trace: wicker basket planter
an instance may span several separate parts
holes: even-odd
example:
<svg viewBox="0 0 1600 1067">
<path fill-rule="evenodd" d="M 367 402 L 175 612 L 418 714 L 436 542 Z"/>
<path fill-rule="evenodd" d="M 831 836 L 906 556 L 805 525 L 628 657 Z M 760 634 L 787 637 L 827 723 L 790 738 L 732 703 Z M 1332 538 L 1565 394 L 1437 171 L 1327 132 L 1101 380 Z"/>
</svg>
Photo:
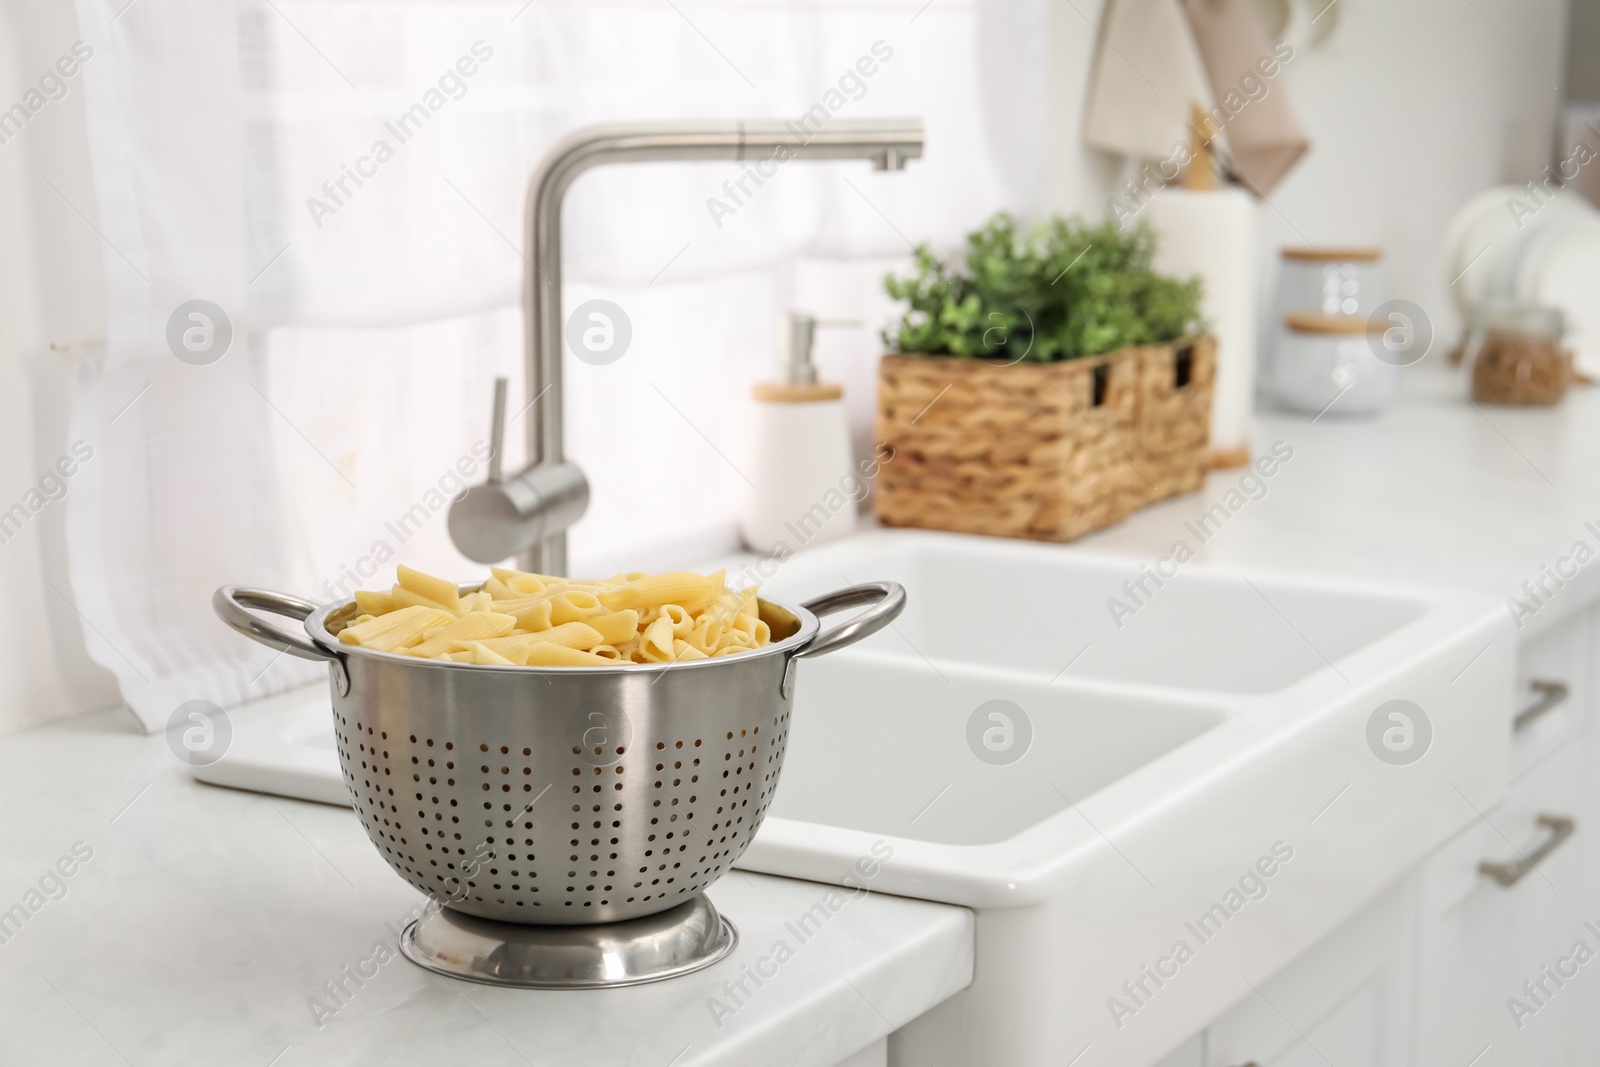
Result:
<svg viewBox="0 0 1600 1067">
<path fill-rule="evenodd" d="M 1201 488 L 1208 466 L 1209 422 L 1216 359 L 1213 339 L 1201 337 L 1168 345 L 1126 349 L 1106 355 L 1054 363 L 1006 363 L 965 358 L 887 355 L 880 364 L 876 436 L 894 455 L 880 470 L 876 493 L 877 515 L 883 524 L 1052 541 L 1068 541 L 1113 524 L 1153 501 Z"/>
</svg>

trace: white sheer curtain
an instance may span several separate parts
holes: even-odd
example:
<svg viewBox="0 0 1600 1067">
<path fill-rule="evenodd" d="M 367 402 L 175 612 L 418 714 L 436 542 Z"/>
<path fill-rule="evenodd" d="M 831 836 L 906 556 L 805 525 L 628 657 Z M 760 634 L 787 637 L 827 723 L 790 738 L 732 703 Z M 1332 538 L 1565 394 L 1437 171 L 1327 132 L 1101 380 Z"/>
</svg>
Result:
<svg viewBox="0 0 1600 1067">
<path fill-rule="evenodd" d="M 455 575 L 476 572 L 449 545 L 441 501 L 464 481 L 480 480 L 492 377 L 506 374 L 521 400 L 521 205 L 527 175 L 553 140 L 586 122 L 678 117 L 797 116 L 821 101 L 836 118 L 920 115 L 928 127 L 927 157 L 901 174 L 873 174 L 863 164 L 790 165 L 720 221 L 707 207 L 738 166 L 641 166 L 593 172 L 574 186 L 566 210 L 567 307 L 599 295 L 624 307 L 634 327 L 629 353 L 604 368 L 567 360 L 569 449 L 593 482 L 591 513 L 571 533 L 574 566 L 661 565 L 731 546 L 739 477 L 717 453 L 736 453 L 745 398 L 771 362 L 773 317 L 796 297 L 797 263 L 811 292 L 874 306 L 858 263 L 905 256 L 909 239 L 949 245 L 995 208 L 1037 206 L 1043 195 L 1044 0 L 1007 4 L 881 0 L 872 4 L 456 2 L 429 0 L 77 0 L 84 35 L 97 52 L 83 68 L 108 306 L 107 347 L 81 368 L 73 432 L 95 443 L 96 456 L 70 498 L 69 533 L 73 586 L 93 656 L 117 673 L 130 708 L 153 729 L 181 702 L 202 696 L 229 705 L 317 676 L 317 669 L 242 641 L 211 618 L 208 595 L 219 584 L 242 581 L 324 599 L 347 592 L 361 560 L 383 554 Z M 227 356 L 205 367 L 178 361 L 165 341 L 169 316 L 193 298 L 223 307 L 235 330 Z M 868 361 L 876 345 L 865 333 L 857 349 Z M 518 462 L 519 423 L 506 458 Z"/>
</svg>

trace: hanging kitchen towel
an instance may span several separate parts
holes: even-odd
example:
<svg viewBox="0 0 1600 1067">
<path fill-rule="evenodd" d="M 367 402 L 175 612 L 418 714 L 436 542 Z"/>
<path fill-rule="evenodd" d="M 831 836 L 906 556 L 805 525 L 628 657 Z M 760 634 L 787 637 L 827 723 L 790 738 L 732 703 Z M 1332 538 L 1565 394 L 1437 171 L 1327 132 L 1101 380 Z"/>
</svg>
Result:
<svg viewBox="0 0 1600 1067">
<path fill-rule="evenodd" d="M 1180 0 L 1107 0 L 1085 119 L 1085 140 L 1093 147 L 1145 160 L 1163 159 L 1173 153 L 1176 144 L 1186 141 L 1185 127 L 1192 104 L 1210 105 L 1211 93 L 1185 17 L 1179 9 Z"/>
<path fill-rule="evenodd" d="M 1253 0 L 1183 0 L 1184 8 L 1217 106 L 1211 110 L 1215 122 L 1222 126 L 1231 153 L 1233 171 L 1242 182 L 1259 196 L 1267 196 L 1309 147 L 1309 139 L 1290 108 L 1277 72 L 1294 54 L 1289 44 L 1269 42 Z"/>
</svg>

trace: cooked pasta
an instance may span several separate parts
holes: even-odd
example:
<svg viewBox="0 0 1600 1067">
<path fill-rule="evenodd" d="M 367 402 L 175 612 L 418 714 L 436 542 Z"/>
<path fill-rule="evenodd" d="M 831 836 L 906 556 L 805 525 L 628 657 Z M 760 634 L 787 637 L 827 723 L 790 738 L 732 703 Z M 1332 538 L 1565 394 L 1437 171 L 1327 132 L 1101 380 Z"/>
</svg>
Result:
<svg viewBox="0 0 1600 1067">
<path fill-rule="evenodd" d="M 355 618 L 338 634 L 342 643 L 375 650 L 466 664 L 555 667 L 664 663 L 704 659 L 747 651 L 771 643 L 770 626 L 760 619 L 756 589 L 727 590 L 724 574 L 624 572 L 606 580 L 579 580 L 496 567 L 480 588 L 464 594 L 451 582 L 401 565 L 391 590 L 357 592 Z"/>
</svg>

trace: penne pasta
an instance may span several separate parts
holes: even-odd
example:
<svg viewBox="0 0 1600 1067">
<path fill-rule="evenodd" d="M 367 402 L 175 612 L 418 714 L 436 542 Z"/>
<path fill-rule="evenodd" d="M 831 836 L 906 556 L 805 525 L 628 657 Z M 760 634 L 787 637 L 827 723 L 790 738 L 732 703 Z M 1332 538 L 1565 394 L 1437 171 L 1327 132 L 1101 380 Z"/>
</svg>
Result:
<svg viewBox="0 0 1600 1067">
<path fill-rule="evenodd" d="M 715 650 L 729 649 L 744 650 L 755 647 L 754 637 L 739 630 L 729 629 L 721 632 Z"/>
<path fill-rule="evenodd" d="M 637 636 L 639 621 L 639 613 L 631 609 L 588 618 L 585 622 L 599 633 L 602 642 L 613 645 L 617 645 L 630 641 Z"/>
<path fill-rule="evenodd" d="M 550 618 L 554 626 L 577 621 L 608 612 L 594 593 L 584 590 L 568 590 L 552 596 L 549 601 L 551 608 Z"/>
<path fill-rule="evenodd" d="M 574 621 L 544 630 L 528 634 L 515 640 L 528 642 L 530 646 L 541 644 L 555 644 L 578 649 L 587 649 L 604 642 L 600 633 L 594 628 L 585 623 Z"/>
<path fill-rule="evenodd" d="M 416 606 L 433 608 L 448 611 L 454 616 L 459 605 L 459 597 L 455 604 L 448 606 L 416 592 L 396 584 L 392 588 L 390 596 L 398 608 Z"/>
<path fill-rule="evenodd" d="M 526 664 L 534 666 L 611 666 L 613 661 L 587 651 L 570 648 L 550 643 L 541 643 L 532 647 Z"/>
<path fill-rule="evenodd" d="M 496 638 L 486 638 L 476 642 L 487 650 L 506 659 L 514 664 L 524 664 L 529 647 L 534 643 L 515 636 Z"/>
<path fill-rule="evenodd" d="M 691 572 L 675 572 L 657 575 L 648 575 L 599 593 L 600 601 L 608 608 L 614 610 L 647 608 L 669 603 L 679 605 L 690 611 L 698 611 L 710 602 L 720 585 L 713 585 L 713 578 Z"/>
<path fill-rule="evenodd" d="M 547 576 L 506 568 L 492 567 L 491 575 L 516 593 L 523 594 L 542 593 L 549 582 L 555 580 Z"/>
<path fill-rule="evenodd" d="M 649 662 L 666 662 L 675 658 L 675 638 L 670 618 L 662 617 L 653 622 L 643 633 L 638 650 Z"/>
<path fill-rule="evenodd" d="M 520 665 L 521 660 L 515 661 L 488 648 L 480 641 L 468 642 L 468 646 L 465 651 L 469 658 L 465 661 L 479 664 L 502 665 Z M 453 653 L 452 656 L 458 656 L 462 653 Z"/>
<path fill-rule="evenodd" d="M 512 615 L 517 621 L 517 627 L 530 631 L 536 631 L 546 629 L 552 626 L 552 605 L 548 599 L 526 600 L 508 602 L 498 602 L 494 610 L 504 614 Z"/>
<path fill-rule="evenodd" d="M 766 622 L 752 616 L 740 615 L 732 622 L 732 628 L 747 634 L 753 638 L 754 645 L 758 647 L 770 643 L 770 628 Z"/>
<path fill-rule="evenodd" d="M 371 648 L 381 651 L 390 651 L 422 640 L 427 631 L 455 621 L 449 612 L 437 607 L 411 606 L 346 627 L 339 635 L 342 643 Z"/>
<path fill-rule="evenodd" d="M 397 582 L 400 587 L 426 598 L 449 610 L 456 610 L 459 598 L 458 588 L 446 580 L 432 576 L 400 564 L 397 568 Z"/>
<path fill-rule="evenodd" d="M 407 654 L 422 657 L 432 657 L 444 652 L 460 651 L 467 643 L 489 637 L 501 637 L 509 633 L 515 624 L 515 619 L 510 616 L 486 612 L 474 612 L 463 615 L 444 626 L 427 634 L 422 643 L 399 650 Z"/>
<path fill-rule="evenodd" d="M 386 614 L 395 610 L 397 606 L 391 594 L 361 590 L 354 594 L 358 610 L 368 616 L 376 616 Z"/>
<path fill-rule="evenodd" d="M 761 618 L 756 588 L 726 589 L 724 574 L 624 572 L 600 582 L 495 568 L 481 586 L 467 593 L 445 580 L 402 565 L 389 592 L 361 591 L 356 595 L 355 616 L 337 635 L 343 644 L 429 659 L 477 665 L 558 667 L 668 663 L 734 654 L 771 643 L 771 629 Z"/>
<path fill-rule="evenodd" d="M 715 618 L 709 616 L 697 625 L 684 640 L 692 647 L 705 656 L 720 648 L 723 631 L 723 624 Z"/>
<path fill-rule="evenodd" d="M 489 612 L 494 610 L 492 599 L 488 593 L 480 591 L 462 595 L 459 599 L 459 611 L 463 614 L 470 612 Z"/>
<path fill-rule="evenodd" d="M 645 614 L 642 621 L 647 626 L 664 617 L 668 619 L 671 623 L 675 636 L 684 637 L 694 625 L 694 616 L 679 604 L 664 604 L 652 609 Z"/>
</svg>

